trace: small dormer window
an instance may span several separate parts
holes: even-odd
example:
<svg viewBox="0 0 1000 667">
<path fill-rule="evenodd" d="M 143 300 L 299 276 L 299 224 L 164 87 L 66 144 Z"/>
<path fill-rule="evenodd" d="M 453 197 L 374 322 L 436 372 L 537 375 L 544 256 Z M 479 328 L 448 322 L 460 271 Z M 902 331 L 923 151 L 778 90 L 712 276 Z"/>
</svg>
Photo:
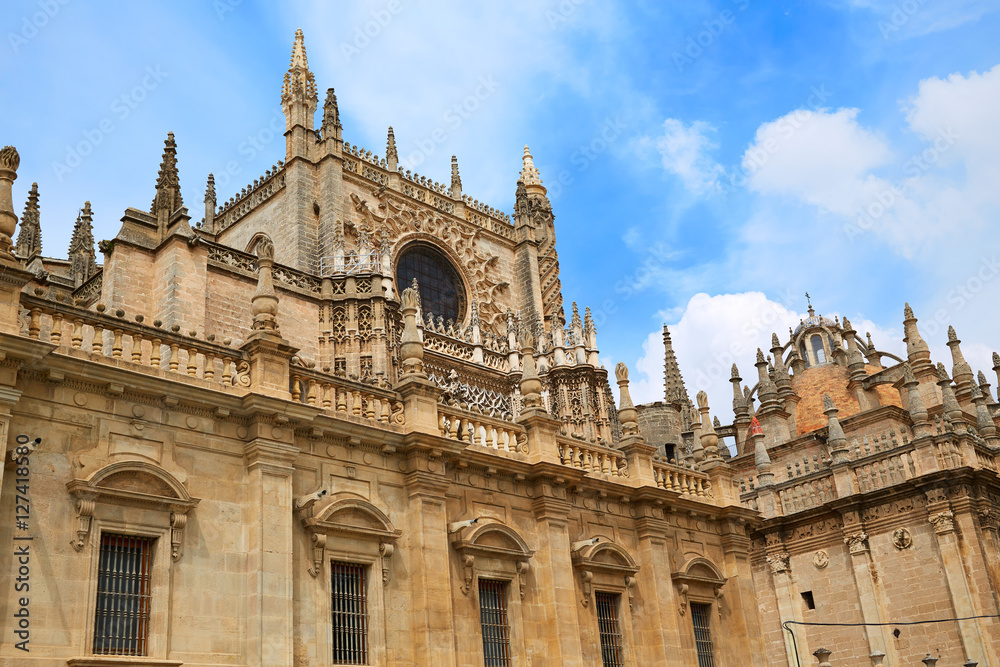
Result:
<svg viewBox="0 0 1000 667">
<path fill-rule="evenodd" d="M 814 334 L 810 340 L 816 363 L 818 365 L 826 363 L 826 356 L 822 337 L 818 334 Z"/>
</svg>

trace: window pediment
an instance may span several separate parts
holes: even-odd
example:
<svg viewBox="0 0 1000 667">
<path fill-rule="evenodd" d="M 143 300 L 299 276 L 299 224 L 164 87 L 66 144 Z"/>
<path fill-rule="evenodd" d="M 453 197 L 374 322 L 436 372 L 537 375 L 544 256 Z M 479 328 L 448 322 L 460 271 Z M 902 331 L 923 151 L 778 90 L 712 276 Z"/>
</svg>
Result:
<svg viewBox="0 0 1000 667">
<path fill-rule="evenodd" d="M 526 542 L 515 530 L 500 522 L 490 522 L 463 527 L 452 535 L 452 545 L 461 556 L 464 578 L 461 590 L 467 596 L 472 588 L 472 583 L 475 576 L 477 557 L 494 559 L 510 563 L 512 577 L 517 579 L 520 596 L 523 598 L 525 593 L 525 579 L 534 551 L 529 548 Z"/>
<path fill-rule="evenodd" d="M 635 574 L 639 570 L 639 566 L 626 549 L 613 542 L 605 541 L 584 540 L 573 544 L 572 561 L 580 575 L 584 595 L 581 602 L 585 608 L 590 603 L 595 573 L 606 582 L 617 580 L 621 582 L 613 587 L 627 591 L 630 609 L 632 605 L 633 591 L 635 584 Z"/>
<path fill-rule="evenodd" d="M 387 514 L 367 500 L 353 496 L 335 497 L 325 502 L 315 493 L 295 501 L 298 516 L 312 543 L 313 559 L 312 566 L 308 571 L 315 578 L 322 569 L 328 536 L 345 537 L 372 543 L 373 553 L 376 543 L 381 561 L 383 582 L 387 582 L 389 577 L 388 560 L 394 554 L 394 543 L 403 532 L 395 528 Z"/>
<path fill-rule="evenodd" d="M 709 602 L 723 597 L 723 588 L 727 581 L 716 565 L 706 558 L 702 557 L 696 557 L 687 561 L 680 570 L 671 574 L 671 578 L 675 585 L 680 601 L 679 613 L 683 616 L 688 605 L 688 597 Z M 721 616 L 721 604 L 718 610 Z"/>
</svg>

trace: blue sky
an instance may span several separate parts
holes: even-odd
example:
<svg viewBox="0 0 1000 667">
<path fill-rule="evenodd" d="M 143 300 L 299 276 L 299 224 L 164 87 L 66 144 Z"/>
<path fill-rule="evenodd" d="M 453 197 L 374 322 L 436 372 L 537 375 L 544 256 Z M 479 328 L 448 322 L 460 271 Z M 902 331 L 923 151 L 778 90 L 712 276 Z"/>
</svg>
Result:
<svg viewBox="0 0 1000 667">
<path fill-rule="evenodd" d="M 123 4 L 67 0 L 6 1 L 0 35 L 0 143 L 16 145 L 23 159 L 14 191 L 19 214 L 32 180 L 39 182 L 45 255 L 64 256 L 78 207 L 92 201 L 97 239 L 114 237 L 125 206 L 149 207 L 166 131 L 176 134 L 183 197 L 198 220 L 206 176 L 215 172 L 220 199 L 227 198 L 284 156 L 279 95 L 295 29 L 301 27 L 319 88 L 336 87 L 347 141 L 384 154 L 386 126 L 393 125 L 403 163 L 438 181 L 448 180 L 450 155 L 458 155 L 465 193 L 510 212 L 523 144 L 528 143 L 554 202 L 564 296 L 595 309 L 603 360 L 632 365 L 635 399 L 654 400 L 661 394 L 660 324 L 670 323 L 689 389 L 705 388 L 726 422 L 729 366 L 735 359 L 748 379 L 756 347 L 799 320 L 808 290 L 821 313 L 849 317 L 883 349 L 899 351 L 903 302 L 911 301 L 936 358 L 948 364 L 945 328 L 954 323 L 973 368 L 990 372 L 1000 285 L 996 225 L 1000 196 L 1000 64 L 998 3 L 858 0 L 766 3 L 758 0 L 671 3 L 582 0 L 421 4 L 406 0 L 355 3 L 213 0 Z"/>
</svg>

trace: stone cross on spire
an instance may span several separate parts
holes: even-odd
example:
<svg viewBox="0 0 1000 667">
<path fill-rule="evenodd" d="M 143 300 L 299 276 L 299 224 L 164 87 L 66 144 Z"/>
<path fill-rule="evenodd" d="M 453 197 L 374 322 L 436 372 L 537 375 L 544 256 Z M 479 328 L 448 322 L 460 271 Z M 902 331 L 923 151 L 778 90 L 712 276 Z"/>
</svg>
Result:
<svg viewBox="0 0 1000 667">
<path fill-rule="evenodd" d="M 42 242 L 40 226 L 40 218 L 38 202 L 39 196 L 37 183 L 33 183 L 25 207 L 21 220 L 21 227 L 17 238 L 16 253 L 21 258 L 28 259 L 41 254 Z"/>
</svg>

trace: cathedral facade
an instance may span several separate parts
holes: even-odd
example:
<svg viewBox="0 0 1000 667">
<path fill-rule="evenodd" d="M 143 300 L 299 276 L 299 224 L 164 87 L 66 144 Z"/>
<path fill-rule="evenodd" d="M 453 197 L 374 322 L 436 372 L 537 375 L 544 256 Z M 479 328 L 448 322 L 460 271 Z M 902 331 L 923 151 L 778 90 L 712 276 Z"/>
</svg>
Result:
<svg viewBox="0 0 1000 667">
<path fill-rule="evenodd" d="M 90 203 L 81 208 L 66 260 L 42 255 L 44 194 L 33 185 L 19 220 L 11 199 L 20 159 L 13 146 L 0 151 L 0 452 L 4 461 L 0 511 L 0 665 L 260 665 L 766 665 L 770 617 L 760 615 L 752 537 L 762 514 L 741 495 L 738 467 L 726 461 L 705 400 L 683 426 L 699 423 L 697 463 L 669 457 L 646 439 L 623 364 L 610 376 L 598 361 L 597 332 L 588 309 L 563 308 L 552 206 L 526 147 L 512 217 L 464 195 L 456 161 L 447 186 L 400 169 L 391 127 L 384 158 L 344 141 L 336 95 L 328 89 L 322 106 L 300 31 L 280 94 L 287 126 L 285 157 L 226 202 L 218 202 L 209 174 L 201 221 L 193 221 L 181 193 L 175 136 L 167 136 L 150 206 L 125 210 L 119 232 L 95 253 Z"/>
<path fill-rule="evenodd" d="M 464 194 L 456 159 L 448 186 L 401 169 L 391 127 L 383 158 L 345 141 L 334 91 L 320 98 L 299 31 L 280 93 L 287 127 L 285 157 L 227 201 L 218 202 L 211 173 L 195 223 L 181 195 L 175 136 L 167 135 L 150 207 L 126 209 L 118 235 L 95 246 L 91 202 L 80 208 L 66 260 L 42 255 L 43 195 L 33 184 L 19 219 L 11 199 L 20 159 L 14 147 L 0 149 L 0 543 L 0 666 L 227 665 L 741 666 L 832 664 L 1000 664 L 1000 569 L 997 404 L 986 376 L 968 366 L 955 331 L 949 331 L 950 368 L 932 359 L 909 305 L 904 310 L 906 358 L 882 352 L 848 322 L 814 313 L 757 356 L 753 381 L 732 368 L 732 419 L 719 419 L 703 391 L 691 399 L 665 327 L 664 401 L 634 406 L 624 364 L 610 374 L 599 363 L 596 328 L 588 308 L 564 307 L 552 206 L 526 146 L 511 217 Z"/>
</svg>

